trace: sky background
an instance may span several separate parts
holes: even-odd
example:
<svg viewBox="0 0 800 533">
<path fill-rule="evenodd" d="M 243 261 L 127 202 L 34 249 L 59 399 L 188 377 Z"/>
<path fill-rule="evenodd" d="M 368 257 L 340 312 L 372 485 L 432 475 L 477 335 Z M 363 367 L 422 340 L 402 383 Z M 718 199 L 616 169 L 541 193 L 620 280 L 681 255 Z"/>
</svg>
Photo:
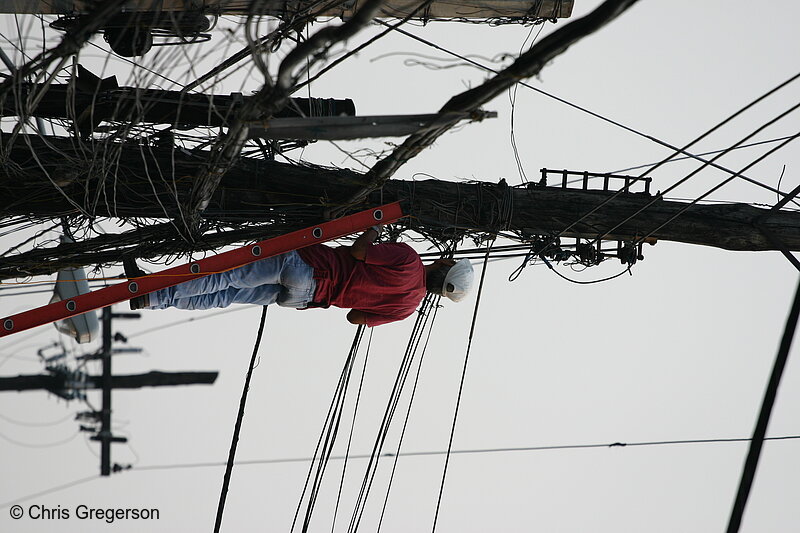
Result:
<svg viewBox="0 0 800 533">
<path fill-rule="evenodd" d="M 578 285 L 563 280 L 541 265 L 530 266 L 512 283 L 508 279 L 520 260 L 495 261 L 488 265 L 453 445 L 454 450 L 750 437 L 796 285 L 798 273 L 778 252 L 748 253 L 660 242 L 627 274 L 605 283 Z M 112 460 L 135 468 L 108 478 L 93 477 L 99 472 L 99 447 L 77 431 L 71 415 L 86 408 L 41 392 L 3 393 L 0 403 L 0 531 L 192 531 L 212 529 L 224 466 L 174 468 L 191 463 L 224 463 L 260 315 L 258 306 L 227 312 L 144 311 L 141 320 L 114 323 L 144 354 L 116 356 L 114 372 L 219 370 L 216 385 L 114 392 L 114 423 L 131 445 L 113 445 Z M 676 146 L 686 143 L 756 97 L 797 73 L 799 4 L 777 0 L 759 8 L 747 1 L 641 1 L 609 26 L 570 48 L 546 67 L 532 85 Z M 458 454 L 450 458 L 437 531 L 700 532 L 724 530 L 736 492 L 748 443 L 703 444 Z M 271 307 L 250 393 L 236 460 L 253 461 L 311 457 L 356 327 L 345 322 L 345 310 L 294 311 Z M 471 67 L 433 69 L 403 63 L 424 53 L 429 64 L 452 65 L 447 56 L 400 35 L 389 35 L 312 84 L 312 96 L 352 98 L 361 115 L 435 112 L 454 94 L 480 83 L 487 75 Z M 664 147 L 523 87 L 516 94 L 514 132 L 525 174 L 536 181 L 540 167 L 607 172 L 658 161 L 671 153 Z M 474 296 L 459 305 L 444 301 L 431 332 L 402 449 L 407 452 L 446 451 L 475 301 Z M 395 178 L 522 182 L 510 143 L 511 105 L 506 95 L 485 106 L 500 117 L 454 130 L 402 168 Z M 234 468 L 222 531 L 289 531 L 309 464 L 305 462 L 242 464 Z M 800 441 L 766 441 L 741 531 L 788 532 L 800 522 Z M 413 324 L 412 320 L 375 328 L 350 452 L 369 453 Z M 400 457 L 381 529 L 386 532 L 431 529 L 445 456 Z M 460 54 L 492 58 L 502 53 L 518 54 L 531 27 L 433 23 L 406 29 Z M 149 522 L 10 519 L 7 509 L 20 498 L 76 481 L 73 487 L 24 500 L 20 505 L 159 508 L 161 520 Z M 143 60 L 182 83 L 201 73 L 239 46 L 241 35 L 219 35 L 208 44 L 185 47 L 185 57 L 163 48 Z M 799 100 L 800 87 L 793 84 L 692 148 L 696 152 L 726 148 Z M 0 339 L 0 376 L 39 373 L 36 351 L 60 338 L 51 326 Z M 799 435 L 800 375 L 795 348 L 790 355 L 768 433 L 772 436 Z M 775 188 L 785 165 L 781 191 L 797 187 L 798 147 L 791 144 L 746 174 Z M 312 531 L 331 531 L 342 461 L 332 461 L 311 525 Z M 335 531 L 346 528 L 367 461 L 350 460 Z M 388 484 L 391 461 L 383 459 L 361 525 L 375 531 Z M 748 183 L 735 182 L 710 198 L 773 205 L 775 194 Z M 669 197 L 694 199 L 727 176 L 706 168 Z M 359 167 L 329 143 L 316 143 L 301 154 L 308 162 Z M 129 82 L 130 66 L 88 48 L 84 59 L 96 69 Z M 654 189 L 663 190 L 696 168 L 696 162 L 675 162 L 653 172 Z M 0 291 L 0 316 L 48 303 L 48 295 L 5 296 Z M 581 273 L 561 265 L 558 272 L 577 280 L 601 279 L 624 270 L 618 262 L 610 261 Z M 217 93 L 257 90 L 259 77 L 244 70 L 214 87 Z M 800 120 L 793 114 L 755 137 L 755 141 L 796 134 Z M 760 146 L 726 155 L 720 163 L 737 171 L 770 147 Z M 395 452 L 411 388 L 406 389 L 387 440 L 387 451 Z M 351 389 L 336 456 L 345 450 L 355 394 Z M 386 148 L 385 140 L 338 143 L 345 150 Z M 18 39 L 14 17 L 5 15 L 0 34 Z M 573 19 L 590 11 L 601 2 L 577 0 Z M 381 30 L 373 26 L 351 39 L 350 48 Z M 21 239 L 17 234 L 0 237 L 3 251 Z M 22 17 L 22 35 L 35 44 L 35 33 Z M 362 347 L 351 384 L 357 385 L 364 359 Z M 545 26 L 542 36 L 567 23 Z M 69 345 L 77 354 L 95 348 Z M 31 428 L 11 421 L 45 424 Z"/>
</svg>

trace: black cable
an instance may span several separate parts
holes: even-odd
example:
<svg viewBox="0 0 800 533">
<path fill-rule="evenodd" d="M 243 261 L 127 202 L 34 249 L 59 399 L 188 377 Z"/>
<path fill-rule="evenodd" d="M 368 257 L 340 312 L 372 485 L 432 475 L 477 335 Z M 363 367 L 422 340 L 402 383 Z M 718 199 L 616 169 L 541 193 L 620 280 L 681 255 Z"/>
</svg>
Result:
<svg viewBox="0 0 800 533">
<path fill-rule="evenodd" d="M 621 222 L 597 237 L 593 242 L 597 242 L 598 240 L 660 200 L 668 193 L 687 181 L 709 165 L 718 168 L 713 162 L 742 144 L 765 128 L 781 119 L 798 108 L 799 103 L 761 126 L 751 133 L 718 154 L 693 171 L 653 197 L 647 204 Z M 798 74 L 774 88 L 742 108 L 719 124 L 688 144 L 687 147 L 693 144 L 757 103 L 800 76 Z M 563 234 L 587 217 L 596 212 L 624 192 L 624 187 L 599 204 L 560 232 L 558 236 Z M 752 164 L 738 172 L 734 172 L 727 169 L 723 169 L 730 174 L 732 178 L 738 177 L 765 187 L 774 192 L 775 190 L 759 182 L 743 176 L 743 172 L 749 168 Z M 667 161 L 671 156 L 654 167 L 638 176 L 642 177 L 654 170 Z M 778 149 L 794 138 L 789 136 L 789 140 L 778 146 Z"/>
<path fill-rule="evenodd" d="M 427 293 L 417 313 L 417 317 L 413 328 L 391 392 L 376 437 L 356 500 L 348 529 L 348 533 L 354 533 L 360 524 L 377 471 L 380 456 L 411 367 L 431 311 L 433 298 L 432 293 Z"/>
<path fill-rule="evenodd" d="M 465 379 L 472 343 L 479 307 L 487 266 L 490 251 L 488 249 L 485 256 L 474 309 L 465 357 L 452 424 L 451 429 L 448 446 L 437 502 L 433 524 L 431 532 L 435 532 L 439 514 L 440 508 L 452 446 Z"/>
<path fill-rule="evenodd" d="M 510 120 L 510 142 L 518 172 L 522 183 L 529 183 L 525 172 L 524 165 L 520 156 L 516 140 L 515 131 L 516 103 L 517 92 L 519 85 L 515 84 L 508 90 L 509 98 L 509 102 L 511 107 Z M 533 32 L 535 26 L 532 26 L 529 32 L 519 50 L 518 56 L 521 56 L 525 47 Z M 536 35 L 531 43 L 530 48 L 535 44 L 545 26 L 544 24 L 541 24 Z"/>
<path fill-rule="evenodd" d="M 731 181 L 746 170 L 754 166 L 775 152 L 794 140 L 800 137 L 800 131 L 777 146 L 771 149 L 754 160 L 737 173 L 727 178 L 720 183 L 713 187 L 684 206 L 676 213 L 656 228 L 648 232 L 645 236 L 638 239 L 636 244 L 640 243 L 676 219 L 684 213 L 691 207 Z M 608 231 L 603 235 L 610 233 L 616 227 Z"/>
<path fill-rule="evenodd" d="M 574 284 L 585 285 L 600 283 L 609 281 L 620 277 L 626 273 L 630 273 L 632 265 L 628 265 L 626 269 L 616 274 L 608 276 L 604 278 L 593 280 L 575 280 L 568 277 L 564 275 L 559 272 L 546 261 L 545 262 L 552 272 L 553 272 L 563 279 Z"/>
<path fill-rule="evenodd" d="M 778 388 L 788 357 L 800 313 L 800 284 L 799 282 L 790 312 L 788 316 L 783 335 L 764 396 L 760 412 L 750 444 L 735 501 L 730 517 L 726 533 L 733 533 L 738 532 L 757 467 L 767 428 L 776 397 Z"/>
<path fill-rule="evenodd" d="M 268 306 L 264 305 L 262 309 L 262 313 L 259 328 L 256 339 L 242 393 L 237 417 L 225 472 L 215 522 L 214 533 L 219 533 L 232 471 L 234 463 L 235 455 L 244 414 L 247 396 L 254 367 L 258 351 L 263 334 Z"/>
<path fill-rule="evenodd" d="M 400 456 L 403 442 L 414 401 L 420 377 L 422 366 L 438 311 L 441 297 L 437 296 L 433 301 L 433 315 L 430 322 L 426 339 L 421 352 L 405 418 L 400 436 L 394 458 L 391 472 L 377 528 L 376 533 L 380 533 L 396 471 L 398 460 Z"/>
<path fill-rule="evenodd" d="M 688 439 L 677 440 L 626 442 L 578 444 L 513 447 L 479 448 L 474 449 L 452 450 L 450 455 L 474 455 L 500 453 L 547 451 L 583 449 L 661 446 L 678 445 L 735 443 L 750 442 L 750 437 L 732 438 Z M 213 467 L 225 466 L 225 462 L 203 462 L 201 463 L 192 463 L 157 465 L 137 467 L 136 470 L 144 471 L 157 470 L 170 470 Z M 311 457 L 298 458 L 262 459 L 236 461 L 235 464 L 240 466 L 255 465 L 301 463 L 313 461 Z M 396 455 L 402 457 L 421 457 L 447 455 L 447 450 L 432 451 L 403 452 Z M 374 458 L 373 454 L 351 454 L 347 456 L 331 456 L 329 460 L 361 460 Z M 764 437 L 765 441 L 800 440 L 800 434 L 769 437 Z M 381 458 L 394 458 L 395 454 L 387 452 L 379 456 Z"/>
<path fill-rule="evenodd" d="M 370 328 L 370 336 L 369 336 L 360 380 L 353 411 L 352 421 L 342 467 L 342 474 L 340 480 L 331 528 L 331 533 L 334 532 L 344 484 L 354 431 L 356 421 L 364 382 L 371 345 L 374 328 Z"/>
<path fill-rule="evenodd" d="M 69 413 L 64 417 L 60 419 L 50 422 L 32 422 L 17 420 L 6 416 L 0 413 L 0 419 L 2 419 L 13 424 L 28 427 L 44 427 L 53 426 L 75 417 L 75 413 Z"/>
<path fill-rule="evenodd" d="M 307 532 L 322 482 L 337 436 L 350 379 L 355 360 L 366 326 L 360 324 L 357 329 L 328 410 L 323 427 L 314 452 L 314 458 L 311 463 L 291 526 L 290 531 L 294 531 L 301 508 L 307 492 L 309 493 L 303 524 L 301 531 Z M 317 464 L 316 472 L 310 491 L 309 484 Z"/>
<path fill-rule="evenodd" d="M 47 448 L 59 446 L 67 443 L 73 440 L 81 431 L 77 431 L 70 436 L 57 441 L 46 443 L 27 443 L 19 441 L 0 433 L 0 438 L 10 443 L 21 447 L 30 448 Z"/>
<path fill-rule="evenodd" d="M 136 337 L 157 331 L 188 323 L 218 316 L 226 314 L 250 309 L 250 307 L 239 307 L 214 313 L 206 314 L 177 321 L 146 329 L 127 335 L 128 338 Z"/>
<path fill-rule="evenodd" d="M 769 91 L 712 128 L 697 138 L 681 148 L 674 146 L 651 135 L 647 134 L 559 97 L 519 80 L 518 84 L 564 104 L 630 132 L 647 139 L 676 152 L 657 165 L 657 167 L 669 160 L 678 153 L 682 154 L 712 166 L 727 173 L 732 173 L 729 169 L 707 161 L 696 155 L 686 151 L 689 147 L 730 121 L 757 103 L 799 78 L 800 72 Z M 426 45 L 456 57 L 486 71 L 496 74 L 500 72 L 466 57 L 451 51 L 432 42 L 417 36 L 397 27 L 396 31 Z M 775 192 L 776 191 L 761 183 L 744 176 L 741 177 L 746 180 Z M 375 21 L 386 26 L 386 23 L 379 20 Z"/>
<path fill-rule="evenodd" d="M 97 475 L 87 476 L 64 484 L 58 485 L 42 491 L 0 504 L 0 509 L 6 508 L 16 504 L 36 498 L 78 485 L 85 483 L 92 480 L 99 479 Z"/>
<path fill-rule="evenodd" d="M 783 136 L 785 137 L 774 138 L 741 145 L 734 148 L 736 150 L 777 142 L 788 139 L 791 136 Z M 611 174 L 619 174 L 643 168 L 648 168 L 658 163 L 648 163 L 609 172 Z M 727 149 L 719 149 L 695 154 L 700 157 L 719 153 Z M 670 163 L 693 158 L 689 156 L 681 156 L 679 157 L 672 157 L 664 163 Z M 577 180 L 569 181 L 568 184 L 571 184 L 580 182 L 582 178 Z M 600 176 L 590 176 L 591 179 Z"/>
<path fill-rule="evenodd" d="M 740 144 L 799 108 L 800 102 L 767 122 L 733 145 L 676 182 L 663 191 L 657 194 L 646 204 L 617 224 L 605 231 L 591 242 L 595 243 L 659 201 L 668 193 L 684 183 L 697 174 L 713 161 L 723 156 Z M 738 177 L 743 177 L 744 172 L 762 160 L 798 137 L 800 133 L 791 136 L 737 172 L 731 172 L 731 176 L 710 191 L 699 197 L 682 209 L 679 214 L 698 201 L 725 184 Z M 654 231 L 657 231 L 679 215 L 675 215 Z M 649 237 L 654 232 L 650 231 L 644 238 Z"/>
<path fill-rule="evenodd" d="M 387 29 L 358 46 L 341 57 L 338 58 L 304 82 L 294 86 L 292 93 L 311 83 L 336 66 L 350 57 L 356 54 L 365 48 L 405 23 L 416 15 L 420 11 L 424 9 L 431 4 L 433 0 L 427 0 L 419 5 L 412 11 L 397 23 L 393 25 L 386 24 Z"/>
<path fill-rule="evenodd" d="M 96 44 L 88 40 L 87 44 L 94 47 L 111 56 L 114 56 L 115 58 L 128 63 L 135 67 L 140 68 L 175 85 L 183 88 L 185 85 L 172 79 L 141 64 L 119 55 L 111 50 L 107 50 Z"/>
</svg>

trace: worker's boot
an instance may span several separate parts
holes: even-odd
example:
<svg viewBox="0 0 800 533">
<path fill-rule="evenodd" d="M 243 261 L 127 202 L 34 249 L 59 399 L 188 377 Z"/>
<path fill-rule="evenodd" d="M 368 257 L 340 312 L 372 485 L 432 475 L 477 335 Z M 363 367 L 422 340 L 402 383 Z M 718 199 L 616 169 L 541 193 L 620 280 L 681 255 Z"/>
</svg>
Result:
<svg viewBox="0 0 800 533">
<path fill-rule="evenodd" d="M 139 268 L 134 258 L 130 256 L 123 256 L 123 265 L 126 276 L 128 279 L 132 279 L 148 275 L 144 271 Z M 149 294 L 146 294 L 132 298 L 129 302 L 130 310 L 136 310 L 150 307 Z"/>
</svg>

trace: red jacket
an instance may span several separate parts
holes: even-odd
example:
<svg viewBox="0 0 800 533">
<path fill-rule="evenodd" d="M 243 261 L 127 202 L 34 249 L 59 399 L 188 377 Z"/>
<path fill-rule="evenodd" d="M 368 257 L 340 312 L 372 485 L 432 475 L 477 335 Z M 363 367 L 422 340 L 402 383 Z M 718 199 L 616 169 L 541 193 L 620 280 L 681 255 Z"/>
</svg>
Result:
<svg viewBox="0 0 800 533">
<path fill-rule="evenodd" d="M 317 286 L 312 306 L 317 307 L 335 306 L 364 312 L 370 327 L 404 319 L 412 314 L 426 294 L 425 281 L 425 271 L 419 255 L 405 243 L 384 243 L 369 246 L 364 262 L 353 259 L 348 247 L 331 248 L 324 245 L 316 245 L 298 250 L 302 259 L 313 268 Z"/>
</svg>

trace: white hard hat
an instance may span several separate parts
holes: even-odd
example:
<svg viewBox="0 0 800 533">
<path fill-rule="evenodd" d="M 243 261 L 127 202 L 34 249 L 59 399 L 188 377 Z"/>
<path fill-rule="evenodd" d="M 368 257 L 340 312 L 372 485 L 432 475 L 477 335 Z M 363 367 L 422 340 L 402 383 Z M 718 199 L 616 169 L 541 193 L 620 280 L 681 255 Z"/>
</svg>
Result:
<svg viewBox="0 0 800 533">
<path fill-rule="evenodd" d="M 444 283 L 442 291 L 442 295 L 456 302 L 460 301 L 466 297 L 470 291 L 473 283 L 474 275 L 474 271 L 469 259 L 462 259 L 457 261 L 449 270 L 445 277 Z"/>
</svg>

